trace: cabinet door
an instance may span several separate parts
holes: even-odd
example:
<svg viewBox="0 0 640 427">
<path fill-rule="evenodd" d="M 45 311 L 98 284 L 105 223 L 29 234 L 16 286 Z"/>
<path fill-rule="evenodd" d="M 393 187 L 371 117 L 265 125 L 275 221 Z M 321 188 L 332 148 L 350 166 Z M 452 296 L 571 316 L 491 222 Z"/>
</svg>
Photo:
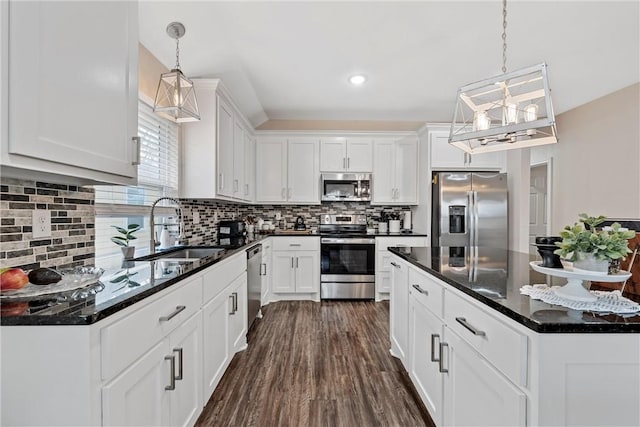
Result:
<svg viewBox="0 0 640 427">
<path fill-rule="evenodd" d="M 393 355 L 400 358 L 406 369 L 407 365 L 408 323 L 408 302 L 409 298 L 408 281 L 408 269 L 407 265 L 399 261 L 397 257 L 391 260 L 392 272 L 392 283 L 390 295 L 390 322 L 391 344 L 391 351 Z"/>
<path fill-rule="evenodd" d="M 418 158 L 417 145 L 417 140 L 414 138 L 407 138 L 399 141 L 395 145 L 395 172 L 396 194 L 395 202 L 403 204 L 417 204 L 417 162 Z"/>
<path fill-rule="evenodd" d="M 8 87 L 12 90 L 8 100 L 8 152 L 28 157 L 120 176 L 136 178 L 137 168 L 133 163 L 137 156 L 132 138 L 137 136 L 137 95 L 138 7 L 136 2 L 34 2 L 12 1 L 9 8 L 8 25 Z M 49 169 L 55 171 L 55 163 Z"/>
<path fill-rule="evenodd" d="M 262 265 L 261 268 L 261 305 L 268 304 L 271 287 L 272 267 L 272 253 L 270 248 L 270 244 L 267 248 L 268 243 L 263 243 Z"/>
<path fill-rule="evenodd" d="M 171 426 L 194 426 L 203 406 L 202 391 L 202 316 L 199 312 L 188 320 L 178 327 L 169 337 L 171 350 L 176 359 L 176 381 L 175 390 L 170 391 L 171 403 Z"/>
<path fill-rule="evenodd" d="M 171 354 L 169 340 L 163 340 L 155 346 L 112 381 L 102 388 L 102 413 L 103 425 L 132 426 L 162 426 L 170 424 L 170 393 L 175 392 L 164 389 L 170 385 L 171 361 L 164 358 Z"/>
<path fill-rule="evenodd" d="M 246 131 L 244 137 L 245 142 L 244 147 L 245 154 L 244 165 L 244 186 L 241 198 L 248 201 L 255 201 L 255 183 L 256 163 L 255 159 L 256 155 L 256 147 L 255 139 Z"/>
<path fill-rule="evenodd" d="M 296 292 L 305 293 L 310 293 L 319 292 L 320 280 L 320 273 L 319 269 L 320 265 L 319 256 L 319 252 L 315 251 L 302 251 L 295 254 L 295 272 Z"/>
<path fill-rule="evenodd" d="M 256 200 L 259 202 L 282 202 L 286 200 L 287 175 L 287 140 L 276 138 L 260 138 L 256 144 Z"/>
<path fill-rule="evenodd" d="M 234 197 L 243 199 L 245 197 L 244 174 L 245 152 L 245 130 L 241 122 L 236 119 L 234 123 L 233 164 L 233 177 L 232 188 Z"/>
<path fill-rule="evenodd" d="M 445 327 L 445 335 L 443 339 L 446 345 L 442 350 L 443 368 L 449 371 L 444 376 L 445 409 L 443 425 L 480 425 L 503 426 L 526 426 L 526 395 L 516 387 L 452 331 Z"/>
<path fill-rule="evenodd" d="M 450 169 L 463 168 L 465 167 L 465 152 L 458 148 L 449 144 L 448 141 L 450 131 L 448 130 L 429 131 L 429 144 L 430 148 L 429 155 L 429 160 L 432 168 Z"/>
<path fill-rule="evenodd" d="M 373 162 L 373 140 L 369 138 L 349 138 L 347 141 L 346 158 L 347 156 L 347 169 L 352 172 L 372 172 Z"/>
<path fill-rule="evenodd" d="M 273 292 L 295 292 L 296 288 L 295 287 L 295 251 L 274 251 L 272 256 L 273 266 L 272 286 Z"/>
<path fill-rule="evenodd" d="M 222 97 L 218 96 L 217 122 L 218 124 L 217 147 L 218 155 L 217 159 L 218 173 L 218 194 L 230 197 L 233 197 L 233 191 L 234 177 L 233 173 L 234 163 L 234 130 L 235 124 L 233 111 L 231 107 Z"/>
<path fill-rule="evenodd" d="M 290 139 L 288 145 L 288 175 L 287 198 L 289 202 L 316 203 L 320 203 L 319 190 L 320 184 L 319 161 L 319 140 L 311 138 L 297 138 L 295 139 Z"/>
<path fill-rule="evenodd" d="M 372 203 L 375 204 L 394 203 L 395 190 L 395 153 L 393 140 L 376 140 L 374 145 L 373 164 Z"/>
<path fill-rule="evenodd" d="M 232 306 L 232 302 L 227 293 L 223 291 L 216 297 L 203 307 L 202 313 L 203 317 L 203 346 L 204 352 L 203 375 L 204 379 L 203 384 L 203 401 L 206 402 L 210 397 L 218 383 L 230 361 L 230 356 L 229 319 Z"/>
<path fill-rule="evenodd" d="M 468 162 L 468 166 L 472 168 L 487 168 L 499 170 L 505 169 L 506 155 L 504 151 L 500 151 L 496 152 L 477 154 L 467 156 Z"/>
<path fill-rule="evenodd" d="M 336 137 L 338 138 L 322 138 L 320 146 L 320 172 L 341 172 L 346 170 L 347 159 L 346 158 L 346 142 L 345 138 Z"/>
<path fill-rule="evenodd" d="M 409 301 L 410 361 L 409 373 L 418 392 L 430 415 L 436 425 L 442 425 L 443 419 L 443 384 L 444 376 L 439 371 L 439 344 L 443 336 L 443 323 L 430 311 L 413 297 L 410 296 Z"/>
<path fill-rule="evenodd" d="M 233 298 L 234 306 L 230 317 L 229 324 L 230 332 L 229 330 L 230 348 L 232 354 L 246 347 L 247 317 L 247 275 L 242 273 L 232 284 L 229 291 Z"/>
</svg>

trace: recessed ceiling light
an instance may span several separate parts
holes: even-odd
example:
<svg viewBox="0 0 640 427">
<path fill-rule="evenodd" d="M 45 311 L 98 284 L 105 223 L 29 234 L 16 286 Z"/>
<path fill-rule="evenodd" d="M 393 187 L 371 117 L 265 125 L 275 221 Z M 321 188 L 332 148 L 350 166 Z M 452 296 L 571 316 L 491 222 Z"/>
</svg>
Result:
<svg viewBox="0 0 640 427">
<path fill-rule="evenodd" d="M 360 85 L 366 82 L 367 78 L 363 75 L 361 75 L 357 74 L 359 75 L 354 75 L 349 78 L 349 82 L 354 85 Z"/>
</svg>

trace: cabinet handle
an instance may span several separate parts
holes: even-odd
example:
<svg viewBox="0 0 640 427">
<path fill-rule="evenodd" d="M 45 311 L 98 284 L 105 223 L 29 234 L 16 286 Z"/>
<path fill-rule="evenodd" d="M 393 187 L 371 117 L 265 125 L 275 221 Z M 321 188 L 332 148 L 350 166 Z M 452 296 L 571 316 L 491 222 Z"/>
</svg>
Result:
<svg viewBox="0 0 640 427">
<path fill-rule="evenodd" d="M 400 265 L 397 264 L 393 262 L 390 262 L 391 265 L 396 268 L 400 268 Z"/>
<path fill-rule="evenodd" d="M 219 173 L 219 188 L 221 191 L 224 187 L 224 175 L 223 173 Z"/>
<path fill-rule="evenodd" d="M 439 365 L 439 372 L 442 373 L 448 373 L 450 369 L 446 368 L 446 370 L 443 366 L 443 362 L 445 358 L 444 356 L 443 358 L 443 349 L 446 347 L 448 351 L 448 343 L 444 343 L 440 342 L 439 347 L 439 349 L 440 357 L 438 361 Z"/>
<path fill-rule="evenodd" d="M 441 358 L 441 354 L 440 353 L 436 359 L 435 352 L 436 344 L 436 340 L 440 338 L 439 334 L 432 334 L 431 337 L 431 361 L 434 362 L 440 362 Z"/>
<path fill-rule="evenodd" d="M 249 184 L 245 184 L 245 195 L 248 195 L 249 193 Z"/>
<path fill-rule="evenodd" d="M 183 380 L 183 348 L 174 348 L 173 351 L 178 353 L 178 369 L 179 373 L 178 374 L 175 378 L 177 380 Z"/>
<path fill-rule="evenodd" d="M 139 136 L 133 136 L 132 139 L 134 146 L 134 157 L 132 158 L 136 159 L 132 161 L 132 165 L 136 166 L 141 164 L 140 163 L 140 150 L 141 146 L 140 142 L 141 140 Z"/>
<path fill-rule="evenodd" d="M 465 318 L 461 317 L 456 317 L 455 320 L 472 333 L 477 336 L 486 336 L 485 332 L 474 327 L 470 324 L 469 324 Z"/>
<path fill-rule="evenodd" d="M 264 263 L 263 262 L 260 266 L 260 275 L 262 276 L 266 276 L 267 274 L 266 264 Z"/>
<path fill-rule="evenodd" d="M 293 270 L 294 266 L 294 257 L 291 257 L 291 267 Z"/>
<path fill-rule="evenodd" d="M 422 294 L 428 296 L 428 291 L 423 289 L 417 284 L 413 284 L 412 287 Z"/>
<path fill-rule="evenodd" d="M 175 358 L 174 354 L 169 356 L 165 356 L 163 360 L 167 360 L 171 361 L 170 368 L 170 385 L 166 386 L 165 385 L 165 390 L 175 390 L 175 380 L 176 382 L 175 373 Z"/>
<path fill-rule="evenodd" d="M 290 247 L 299 247 L 302 245 L 300 244 L 289 244 Z"/>
<path fill-rule="evenodd" d="M 239 180 L 235 179 L 237 180 L 234 180 L 233 186 L 233 190 L 234 192 L 238 192 L 239 190 Z"/>
<path fill-rule="evenodd" d="M 343 158 L 343 169 L 346 169 L 346 158 Z"/>
<path fill-rule="evenodd" d="M 234 307 L 234 300 L 233 295 L 229 295 L 229 297 L 231 300 L 231 312 L 230 310 L 229 315 L 233 315 L 235 314 Z"/>
<path fill-rule="evenodd" d="M 238 310 L 238 294 L 237 292 L 233 292 L 232 294 L 233 298 L 233 306 L 234 312 L 235 314 Z"/>
<path fill-rule="evenodd" d="M 351 158 L 347 157 L 347 169 L 351 168 L 350 167 L 350 159 Z"/>
<path fill-rule="evenodd" d="M 296 268 L 300 267 L 299 266 L 298 260 L 299 261 L 298 257 L 295 257 L 296 262 L 295 260 Z"/>
<path fill-rule="evenodd" d="M 169 321 L 176 316 L 181 312 L 186 309 L 186 306 L 177 306 L 175 310 L 171 313 L 168 315 L 160 317 L 159 320 L 160 322 Z"/>
</svg>

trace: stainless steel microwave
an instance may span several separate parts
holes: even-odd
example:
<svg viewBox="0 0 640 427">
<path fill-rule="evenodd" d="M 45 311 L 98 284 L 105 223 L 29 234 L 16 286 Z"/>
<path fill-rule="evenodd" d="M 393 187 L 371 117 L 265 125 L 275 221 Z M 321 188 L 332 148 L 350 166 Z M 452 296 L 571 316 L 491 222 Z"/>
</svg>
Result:
<svg viewBox="0 0 640 427">
<path fill-rule="evenodd" d="M 371 174 L 365 173 L 354 174 L 350 173 L 334 173 L 330 174 L 321 174 L 321 201 L 371 201 Z"/>
</svg>

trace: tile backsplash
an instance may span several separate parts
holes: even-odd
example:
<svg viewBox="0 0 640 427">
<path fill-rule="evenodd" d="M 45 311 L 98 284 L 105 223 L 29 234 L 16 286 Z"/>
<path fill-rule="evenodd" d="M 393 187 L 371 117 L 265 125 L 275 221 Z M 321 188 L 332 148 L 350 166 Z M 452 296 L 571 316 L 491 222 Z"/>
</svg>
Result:
<svg viewBox="0 0 640 427">
<path fill-rule="evenodd" d="M 249 215 L 271 221 L 288 229 L 292 229 L 298 216 L 302 216 L 305 220 L 307 228 L 317 228 L 319 216 L 323 214 L 365 214 L 369 216 L 378 217 L 383 210 L 388 213 L 394 212 L 399 213 L 410 211 L 410 206 L 372 206 L 368 203 L 324 203 L 320 205 L 244 205 L 206 200 L 180 199 L 186 212 L 191 212 L 191 215 L 187 214 L 185 220 L 185 238 L 189 244 L 214 244 L 217 239 L 217 224 L 220 219 L 243 219 Z M 200 221 L 197 225 L 193 223 L 193 214 L 197 210 Z M 280 212 L 282 220 L 279 224 L 275 219 L 277 212 Z"/>
<path fill-rule="evenodd" d="M 27 269 L 42 267 L 55 267 L 59 268 L 94 265 L 95 213 L 93 188 L 56 184 L 35 181 L 1 178 L 0 186 L 0 265 L 4 267 L 17 266 Z M 51 237 L 34 239 L 32 231 L 32 212 L 37 209 L 49 210 L 51 214 Z"/>
</svg>

